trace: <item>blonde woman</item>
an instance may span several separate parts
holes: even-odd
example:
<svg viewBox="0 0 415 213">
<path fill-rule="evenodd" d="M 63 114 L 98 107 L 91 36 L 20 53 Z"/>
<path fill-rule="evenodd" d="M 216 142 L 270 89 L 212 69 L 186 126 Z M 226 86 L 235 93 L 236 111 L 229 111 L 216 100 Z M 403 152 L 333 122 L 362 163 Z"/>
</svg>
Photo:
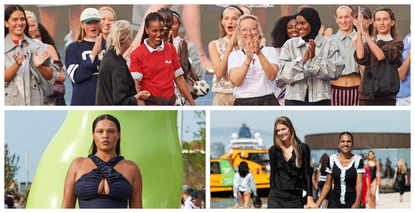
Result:
<svg viewBox="0 0 415 213">
<path fill-rule="evenodd" d="M 99 9 L 99 11 L 101 18 L 101 29 L 102 35 L 104 40 L 107 40 L 112 26 L 116 20 L 116 14 L 114 10 L 110 7 L 104 6 Z"/>
<path fill-rule="evenodd" d="M 399 190 L 400 196 L 400 202 L 404 201 L 403 200 L 403 194 L 405 189 L 405 185 L 408 184 L 408 179 L 406 174 L 407 170 L 407 168 L 405 164 L 405 162 L 402 158 L 398 160 L 398 165 L 399 166 L 395 167 L 395 173 L 393 182 L 394 186 L 396 184 Z"/>
<path fill-rule="evenodd" d="M 132 26 L 127 20 L 121 20 L 115 22 L 112 27 L 107 40 L 107 52 L 103 59 L 97 84 L 96 105 L 137 105 L 137 100 L 146 100 L 150 94 L 146 91 L 136 92 L 135 83 L 131 75 L 123 55 L 127 50 L 131 44 L 132 40 Z"/>
<path fill-rule="evenodd" d="M 240 17 L 237 23 L 238 28 L 237 35 L 243 43 L 243 49 L 231 53 L 228 60 L 228 75 L 230 76 L 230 80 L 235 86 L 233 94 L 236 98 L 233 106 L 250 105 L 279 105 L 278 101 L 274 94 L 276 87 L 275 79 L 279 68 L 279 61 L 278 54 L 275 48 L 271 47 L 264 47 L 260 45 L 260 38 L 262 35 L 262 31 L 259 25 L 258 19 L 255 16 L 247 14 Z"/>
<path fill-rule="evenodd" d="M 240 45 L 238 44 L 236 36 L 237 28 L 237 22 L 239 17 L 243 15 L 243 11 L 239 7 L 235 5 L 230 5 L 225 7 L 221 14 L 221 18 L 219 22 L 220 32 L 220 39 L 209 42 L 209 53 L 212 63 L 214 70 L 214 76 L 212 82 L 212 91 L 216 93 L 213 101 L 212 105 L 221 106 L 231 106 L 234 104 L 235 98 L 233 95 L 234 86 L 230 80 L 227 73 L 228 67 L 228 59 L 231 52 L 240 49 Z"/>
<path fill-rule="evenodd" d="M 102 33 L 100 33 L 100 24 L 101 18 L 98 10 L 94 8 L 87 8 L 81 13 L 80 20 L 80 29 L 78 34 L 77 41 L 71 43 L 66 50 L 66 55 L 65 64 L 67 68 L 67 72 L 72 81 L 73 90 L 71 102 L 71 105 L 95 105 L 95 99 L 99 67 L 104 53 L 105 41 L 102 37 Z"/>
<path fill-rule="evenodd" d="M 379 184 L 380 186 L 380 168 L 379 163 L 376 159 L 375 153 L 373 151 L 369 151 L 368 155 L 367 156 L 367 163 L 369 167 L 370 171 L 371 181 L 370 183 L 371 187 L 371 196 L 368 196 L 368 202 L 371 209 L 377 208 L 376 207 L 376 191 L 378 187 Z"/>
</svg>

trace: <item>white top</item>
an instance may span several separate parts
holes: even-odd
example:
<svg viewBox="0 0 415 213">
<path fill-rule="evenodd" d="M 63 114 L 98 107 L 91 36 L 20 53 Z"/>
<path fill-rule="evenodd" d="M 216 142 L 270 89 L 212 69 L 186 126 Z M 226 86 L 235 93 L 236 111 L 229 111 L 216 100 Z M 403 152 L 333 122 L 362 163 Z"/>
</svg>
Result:
<svg viewBox="0 0 415 213">
<path fill-rule="evenodd" d="M 196 207 L 191 200 L 191 196 L 189 196 L 184 202 L 184 207 L 183 205 L 182 209 L 195 209 Z"/>
<path fill-rule="evenodd" d="M 276 89 L 276 79 L 272 80 L 268 79 L 256 54 L 254 54 L 252 58 L 251 62 L 246 75 L 241 85 L 234 88 L 233 95 L 237 98 L 246 98 L 259 97 L 267 95 L 273 94 Z M 231 69 L 236 67 L 247 66 L 243 64 L 247 57 L 245 53 L 241 50 L 235 51 L 230 54 L 228 62 L 228 76 Z M 262 47 L 261 51 L 270 63 L 275 64 L 279 67 L 279 59 L 277 51 L 272 47 Z"/>
</svg>

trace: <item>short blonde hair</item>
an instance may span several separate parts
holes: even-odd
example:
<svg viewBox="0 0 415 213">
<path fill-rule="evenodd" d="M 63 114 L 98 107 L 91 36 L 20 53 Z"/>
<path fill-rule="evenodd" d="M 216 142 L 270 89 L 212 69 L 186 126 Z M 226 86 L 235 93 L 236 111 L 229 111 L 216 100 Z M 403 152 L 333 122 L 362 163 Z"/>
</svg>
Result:
<svg viewBox="0 0 415 213">
<path fill-rule="evenodd" d="M 120 48 L 125 42 L 128 38 L 132 38 L 133 32 L 132 27 L 130 22 L 125 20 L 121 20 L 114 22 L 110 30 L 110 32 L 108 36 L 108 40 L 106 44 L 106 47 L 107 51 L 112 48 L 115 50 L 117 55 L 121 54 L 120 52 Z"/>
<path fill-rule="evenodd" d="M 259 22 L 256 16 L 248 14 L 247 14 L 240 16 L 240 18 L 238 20 L 237 25 L 238 29 L 238 33 L 237 36 L 239 40 L 240 38 L 240 36 L 241 26 L 240 26 L 242 21 L 246 19 L 250 19 L 255 21 L 257 29 L 258 29 L 258 34 L 259 36 L 263 36 L 263 33 L 261 28 L 259 24 Z"/>
</svg>

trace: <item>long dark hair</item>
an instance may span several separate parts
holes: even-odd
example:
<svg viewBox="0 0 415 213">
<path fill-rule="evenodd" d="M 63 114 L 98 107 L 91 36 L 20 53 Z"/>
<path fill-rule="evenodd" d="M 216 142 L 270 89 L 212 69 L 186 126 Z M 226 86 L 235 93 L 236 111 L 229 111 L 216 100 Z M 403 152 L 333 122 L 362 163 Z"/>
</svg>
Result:
<svg viewBox="0 0 415 213">
<path fill-rule="evenodd" d="M 52 38 L 46 28 L 40 23 L 38 23 L 38 30 L 40 34 L 41 38 L 41 41 L 46 44 L 52 45 L 56 49 L 54 40 Z"/>
<path fill-rule="evenodd" d="M 295 21 L 296 17 L 293 15 L 289 15 L 291 16 L 284 16 L 279 19 L 275 22 L 274 28 L 271 33 L 272 42 L 272 46 L 275 48 L 278 48 L 283 46 L 283 45 L 289 38 L 287 34 L 287 28 L 288 22 L 292 20 L 293 18 Z"/>
<path fill-rule="evenodd" d="M 92 125 L 92 132 L 96 131 L 95 130 L 96 125 L 99 121 L 104 120 L 108 120 L 112 121 L 116 125 L 117 131 L 118 132 L 122 131 L 121 130 L 119 121 L 113 116 L 108 114 L 105 114 L 98 116 L 94 121 Z M 97 151 L 97 147 L 95 143 L 95 142 L 94 138 L 90 149 L 92 149 L 92 153 L 91 154 L 95 155 Z M 116 153 L 119 157 L 120 153 L 120 137 L 117 142 L 116 149 Z"/>
<path fill-rule="evenodd" d="M 322 171 L 326 171 L 324 170 L 326 169 L 329 157 L 325 152 L 321 157 L 320 160 L 319 165 L 320 163 L 320 172 Z"/>
<path fill-rule="evenodd" d="M 4 21 L 8 21 L 12 13 L 18 10 L 19 10 L 23 13 L 26 25 L 25 24 L 24 34 L 29 37 L 28 30 L 28 24 L 25 12 L 23 8 L 19 5 L 11 5 L 7 7 L 4 12 L 5 16 L 5 17 Z M 8 28 L 5 25 L 5 29 L 4 31 L 6 36 L 9 32 Z"/>
<path fill-rule="evenodd" d="M 240 177 L 245 177 L 249 172 L 248 164 L 244 161 L 243 161 L 239 164 L 238 169 L 238 170 Z"/>
<path fill-rule="evenodd" d="M 164 20 L 162 16 L 157 12 L 152 12 L 148 14 L 145 19 L 145 27 L 149 28 L 150 23 L 154 21 L 159 21 L 163 23 L 164 25 Z M 145 29 L 144 29 L 141 41 L 140 45 L 141 44 L 143 43 L 145 39 L 149 37 Z"/>
</svg>

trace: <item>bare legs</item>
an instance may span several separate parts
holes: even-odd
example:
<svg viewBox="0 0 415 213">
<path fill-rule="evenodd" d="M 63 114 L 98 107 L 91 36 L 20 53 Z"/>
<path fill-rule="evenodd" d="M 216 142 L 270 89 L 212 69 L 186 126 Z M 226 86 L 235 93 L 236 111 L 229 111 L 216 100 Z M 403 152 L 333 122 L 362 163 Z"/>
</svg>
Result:
<svg viewBox="0 0 415 213">
<path fill-rule="evenodd" d="M 245 191 L 243 195 L 239 192 L 237 193 L 239 193 L 239 197 L 241 202 L 241 206 L 244 206 L 242 207 L 247 208 L 249 206 L 249 202 L 251 197 L 251 193 L 250 193 L 246 191 Z"/>
</svg>

